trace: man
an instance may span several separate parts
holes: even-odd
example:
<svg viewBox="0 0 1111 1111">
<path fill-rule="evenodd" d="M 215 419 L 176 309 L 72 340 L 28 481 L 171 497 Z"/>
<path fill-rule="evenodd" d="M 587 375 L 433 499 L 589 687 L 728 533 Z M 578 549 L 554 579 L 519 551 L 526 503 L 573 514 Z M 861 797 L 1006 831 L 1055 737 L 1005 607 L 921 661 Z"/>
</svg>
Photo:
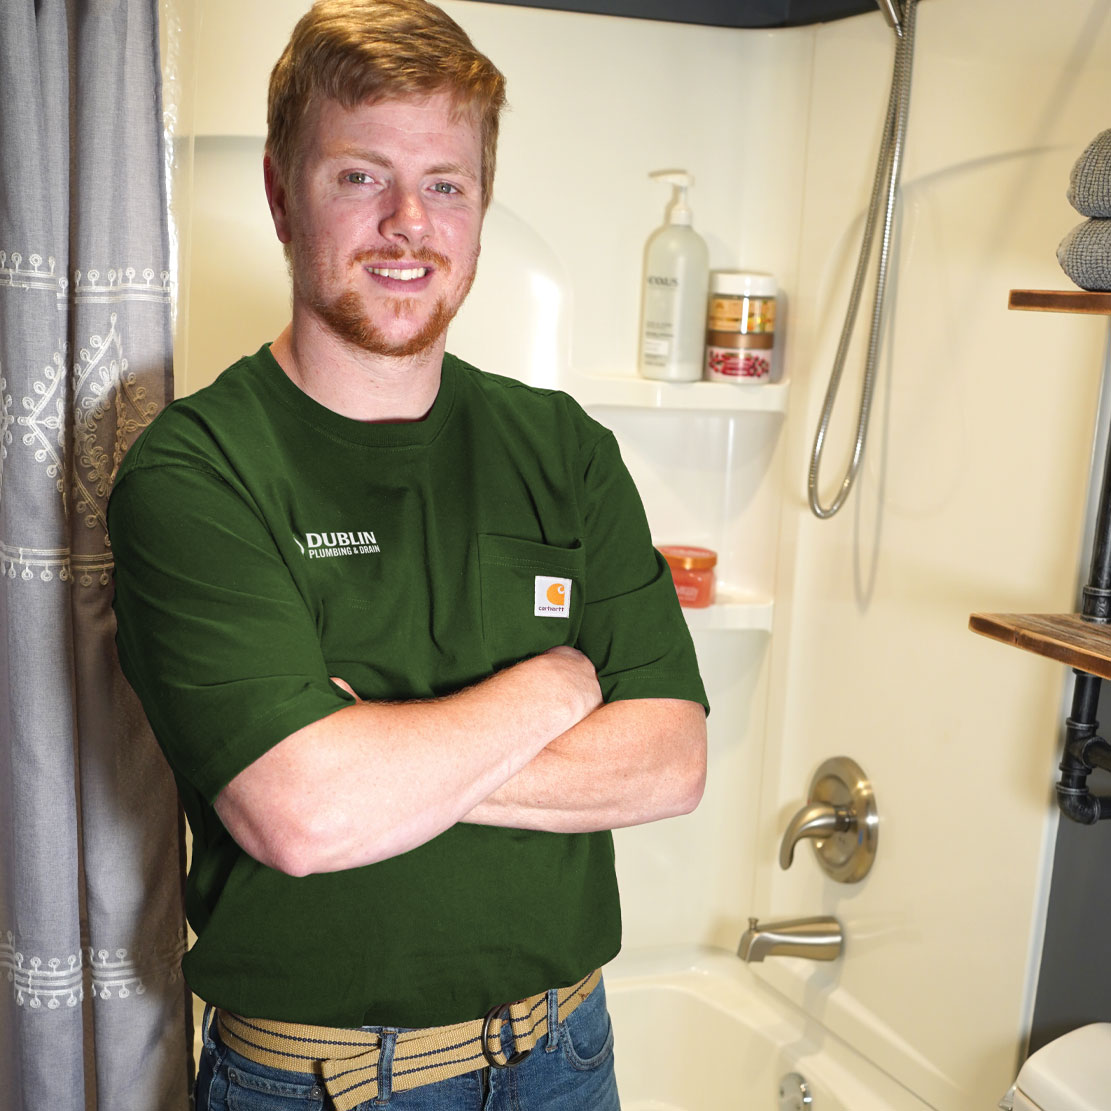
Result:
<svg viewBox="0 0 1111 1111">
<path fill-rule="evenodd" d="M 274 342 L 232 367 L 212 386 L 167 408 L 122 463 L 110 506 L 121 660 L 174 771 L 195 841 L 186 904 L 198 940 L 183 962 L 191 988 L 209 1003 L 197 1107 L 396 1107 L 617 1108 L 608 1017 L 596 969 L 615 955 L 621 938 L 610 829 L 686 812 L 699 802 L 705 774 L 705 697 L 666 565 L 652 549 L 642 510 L 612 437 L 564 395 L 482 373 L 445 354 L 446 328 L 472 285 L 491 188 L 503 78 L 451 19 L 424 0 L 322 0 L 299 23 L 271 78 L 265 185 L 277 235 L 286 247 L 293 282 L 292 323 Z"/>
</svg>

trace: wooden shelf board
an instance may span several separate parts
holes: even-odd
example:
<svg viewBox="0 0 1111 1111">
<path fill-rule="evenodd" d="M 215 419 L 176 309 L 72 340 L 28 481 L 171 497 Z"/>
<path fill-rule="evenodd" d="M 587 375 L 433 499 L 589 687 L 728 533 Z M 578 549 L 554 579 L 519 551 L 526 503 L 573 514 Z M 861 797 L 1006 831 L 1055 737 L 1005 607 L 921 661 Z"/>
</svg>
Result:
<svg viewBox="0 0 1111 1111">
<path fill-rule="evenodd" d="M 970 616 L 969 626 L 972 631 L 1010 645 L 1050 658 L 1074 668 L 1111 680 L 1111 626 L 1103 626 L 1084 620 L 1079 614 L 989 614 L 975 613 Z"/>
<path fill-rule="evenodd" d="M 1036 290 L 1016 289 L 1010 291 L 1008 305 L 1009 309 L 1052 312 L 1066 312 L 1090 314 L 1111 315 L 1111 292 L 1096 292 L 1080 290 Z"/>
</svg>

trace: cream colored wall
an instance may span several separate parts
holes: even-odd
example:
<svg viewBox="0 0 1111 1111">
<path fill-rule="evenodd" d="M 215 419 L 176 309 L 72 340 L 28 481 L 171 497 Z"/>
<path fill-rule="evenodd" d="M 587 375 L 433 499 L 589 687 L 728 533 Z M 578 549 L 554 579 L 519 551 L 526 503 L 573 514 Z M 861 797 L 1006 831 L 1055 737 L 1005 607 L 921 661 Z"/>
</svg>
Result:
<svg viewBox="0 0 1111 1111">
<path fill-rule="evenodd" d="M 774 633 L 698 631 L 695 638 L 712 697 L 710 783 L 704 805 L 690 817 L 617 835 L 629 947 L 698 943 L 733 949 L 747 917 L 837 912 L 847 927 L 847 957 L 832 967 L 770 960 L 758 972 L 938 1109 L 995 1105 L 1016 1065 L 1037 946 L 1063 669 L 980 640 L 965 630 L 969 611 L 1070 608 L 1104 329 L 1100 321 L 1007 313 L 1008 287 L 1066 286 L 1052 251 L 1075 217 L 1062 199 L 1070 163 L 1107 120 L 1111 28 L 1100 0 L 922 0 L 893 317 L 865 472 L 855 499 L 836 520 L 819 524 L 805 513 L 805 462 L 836 338 L 878 141 L 892 53 L 891 34 L 878 14 L 787 32 L 728 31 L 452 1 L 444 5 L 507 72 L 511 99 L 480 277 L 449 346 L 486 368 L 580 389 L 591 374 L 633 374 L 641 249 L 666 200 L 647 172 L 682 165 L 698 178 L 691 200 L 714 266 L 772 270 L 784 289 L 780 350 L 793 393 L 787 415 L 696 416 L 608 409 L 597 414 L 616 429 L 658 537 L 718 546 L 726 579 L 777 594 Z M 179 382 L 190 391 L 279 330 L 288 314 L 283 262 L 269 230 L 259 171 L 266 77 L 304 0 L 200 0 L 185 7 L 196 20 L 195 174 Z M 820 759 L 852 754 L 875 779 L 883 823 L 878 866 L 862 886 L 840 889 L 820 877 L 805 845 L 789 874 L 775 869 L 777 839 Z M 848 424 L 857 386 L 849 373 L 841 419 Z M 828 457 L 834 471 L 845 436 L 838 432 Z"/>
</svg>

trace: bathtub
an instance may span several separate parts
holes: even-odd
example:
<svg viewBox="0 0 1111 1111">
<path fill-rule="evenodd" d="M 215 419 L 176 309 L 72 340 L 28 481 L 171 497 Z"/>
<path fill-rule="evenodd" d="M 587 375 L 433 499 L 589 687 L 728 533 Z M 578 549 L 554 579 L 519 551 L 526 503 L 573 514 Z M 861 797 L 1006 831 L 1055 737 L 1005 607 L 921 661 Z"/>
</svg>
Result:
<svg viewBox="0 0 1111 1111">
<path fill-rule="evenodd" d="M 930 1111 L 925 1103 L 763 983 L 737 957 L 719 950 L 687 949 L 657 954 L 623 953 L 605 969 L 606 992 L 615 1032 L 615 1061 L 623 1111 L 781 1111 L 791 1111 L 800 1104 L 779 1101 L 780 1083 L 785 1074 L 797 1073 L 805 1079 L 813 1099 L 809 1111 Z"/>
</svg>

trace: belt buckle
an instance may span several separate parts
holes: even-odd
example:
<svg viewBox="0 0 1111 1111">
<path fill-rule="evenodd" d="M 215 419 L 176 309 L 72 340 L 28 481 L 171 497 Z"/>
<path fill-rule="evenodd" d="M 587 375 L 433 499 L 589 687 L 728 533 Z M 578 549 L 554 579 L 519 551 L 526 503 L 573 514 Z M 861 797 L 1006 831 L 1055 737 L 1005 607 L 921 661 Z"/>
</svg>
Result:
<svg viewBox="0 0 1111 1111">
<path fill-rule="evenodd" d="M 491 1008 L 484 1017 L 482 1028 L 480 1043 L 483 1055 L 489 1066 L 498 1069 L 511 1069 L 523 1062 L 532 1053 L 532 1047 L 522 1052 L 515 1052 L 503 1062 L 496 1061 L 488 1049 L 489 1026 L 496 1017 L 508 1022 L 512 1031 L 510 1003 L 503 1003 Z M 516 1034 L 514 1030 L 514 1045 L 516 1042 Z"/>
</svg>

